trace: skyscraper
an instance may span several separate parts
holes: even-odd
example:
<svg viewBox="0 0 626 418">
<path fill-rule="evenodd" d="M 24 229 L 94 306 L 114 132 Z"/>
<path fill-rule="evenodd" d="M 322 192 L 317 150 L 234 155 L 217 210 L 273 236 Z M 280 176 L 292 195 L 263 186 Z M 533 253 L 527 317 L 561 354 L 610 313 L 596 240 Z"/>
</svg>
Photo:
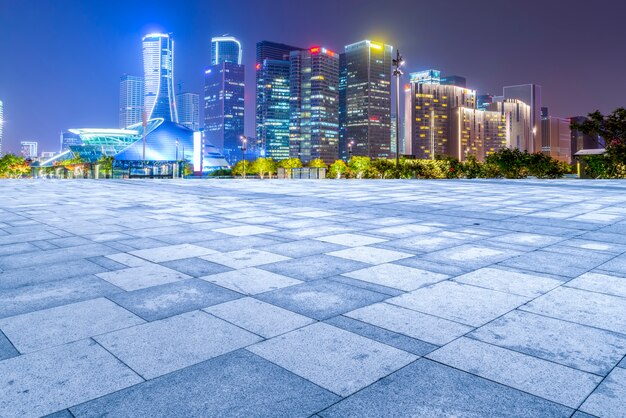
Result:
<svg viewBox="0 0 626 418">
<path fill-rule="evenodd" d="M 176 100 L 179 117 L 179 124 L 180 124 L 194 131 L 199 131 L 200 126 L 199 121 L 199 96 L 198 94 L 186 92 L 176 95 Z"/>
<path fill-rule="evenodd" d="M 256 136 L 265 152 L 265 156 L 278 160 L 289 158 L 290 151 L 289 144 L 290 102 L 290 68 L 289 55 L 291 51 L 301 50 L 302 48 L 267 41 L 257 42 L 256 51 Z"/>
<path fill-rule="evenodd" d="M 240 64 L 241 44 L 235 38 L 229 37 L 212 38 L 211 59 L 214 64 L 205 69 L 204 110 L 205 141 L 207 146 L 213 145 L 222 152 L 229 163 L 234 165 L 241 157 L 239 150 L 241 143 L 240 137 L 244 134 L 244 101 L 245 79 L 245 66 Z"/>
<path fill-rule="evenodd" d="M 213 37 L 211 40 L 211 65 L 216 65 L 225 62 L 235 63 L 241 65 L 242 63 L 242 49 L 240 41 L 231 36 L 223 36 L 219 37 Z"/>
<path fill-rule="evenodd" d="M 317 46 L 306 50 L 291 51 L 290 56 L 290 156 L 298 158 L 307 163 L 316 158 L 320 158 L 328 164 L 332 164 L 338 157 L 338 97 L 339 75 L 339 55 L 329 49 Z"/>
<path fill-rule="evenodd" d="M 345 123 L 346 135 L 344 147 L 353 142 L 352 153 L 357 156 L 368 156 L 372 158 L 391 157 L 391 64 L 392 46 L 367 40 L 345 46 L 346 93 L 345 98 L 346 114 Z"/>
<path fill-rule="evenodd" d="M 143 38 L 144 88 L 144 102 L 147 119 L 162 118 L 166 121 L 178 122 L 178 116 L 177 112 L 174 88 L 174 42 L 171 36 L 167 34 L 159 34 L 155 33 L 147 35 Z"/>
<path fill-rule="evenodd" d="M 21 153 L 24 158 L 31 159 L 36 158 L 38 155 L 38 142 L 36 141 L 21 141 L 20 144 Z"/>
<path fill-rule="evenodd" d="M 499 112 L 505 119 L 506 133 L 505 131 L 506 142 L 505 146 L 512 149 L 515 148 L 525 151 L 529 151 L 533 140 L 531 120 L 531 107 L 520 99 L 504 99 L 500 97 L 494 98 L 494 102 L 489 105 L 489 110 Z"/>
<path fill-rule="evenodd" d="M 3 103 L 1 99 L 0 102 L 0 157 L 2 154 L 2 150 L 3 132 L 4 117 L 3 114 Z"/>
<path fill-rule="evenodd" d="M 339 133 L 338 138 L 339 158 L 343 160 L 348 160 L 349 157 L 348 152 L 348 148 L 346 139 L 347 109 L 346 97 L 347 81 L 346 53 L 341 53 L 339 57 L 339 73 L 338 96 L 339 103 L 338 104 L 338 111 Z"/>
<path fill-rule="evenodd" d="M 125 75 L 120 78 L 119 107 L 119 126 L 121 130 L 131 125 L 142 122 L 142 117 L 144 101 L 144 81 L 143 77 Z"/>
<path fill-rule="evenodd" d="M 541 122 L 542 139 L 543 143 L 541 151 L 542 153 L 560 161 L 571 163 L 572 161 L 571 151 L 572 147 L 572 134 L 570 126 L 570 119 L 561 118 L 550 116 L 547 107 L 542 107 L 541 114 L 542 115 Z"/>
<path fill-rule="evenodd" d="M 452 85 L 465 88 L 466 86 L 466 78 L 461 76 L 453 75 L 449 75 L 451 76 L 447 76 L 441 77 L 441 84 L 444 85 Z"/>
<path fill-rule="evenodd" d="M 503 88 L 503 93 L 504 99 L 518 99 L 530 106 L 531 140 L 528 147 L 528 151 L 532 153 L 541 152 L 542 145 L 541 130 L 541 86 L 534 84 L 524 84 L 526 85 L 508 86 Z"/>
</svg>

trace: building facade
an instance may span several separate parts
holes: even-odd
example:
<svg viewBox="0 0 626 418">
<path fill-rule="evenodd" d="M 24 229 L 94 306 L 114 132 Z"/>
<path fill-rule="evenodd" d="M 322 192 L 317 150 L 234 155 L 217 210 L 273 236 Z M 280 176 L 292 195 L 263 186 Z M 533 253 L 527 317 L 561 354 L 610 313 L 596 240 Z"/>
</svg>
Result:
<svg viewBox="0 0 626 418">
<path fill-rule="evenodd" d="M 453 75 L 449 75 L 451 76 L 447 76 L 441 77 L 441 84 L 446 85 L 452 85 L 465 88 L 466 86 L 466 78 L 461 76 Z"/>
<path fill-rule="evenodd" d="M 146 119 L 162 118 L 166 121 L 178 123 L 178 116 L 175 97 L 174 86 L 174 41 L 170 35 L 166 34 L 148 34 L 143 39 L 144 87 L 144 102 L 146 115 Z"/>
<path fill-rule="evenodd" d="M 199 98 L 198 94 L 186 92 L 176 95 L 176 99 L 179 121 L 180 124 L 194 131 L 199 131 L 200 127 Z"/>
<path fill-rule="evenodd" d="M 33 159 L 37 157 L 38 155 L 38 142 L 36 141 L 21 141 L 20 144 L 21 155 L 25 158 L 29 159 Z"/>
<path fill-rule="evenodd" d="M 503 88 L 503 98 L 506 99 L 520 100 L 530 107 L 531 141 L 529 142 L 527 151 L 531 153 L 540 152 L 543 144 L 541 136 L 541 118 L 542 96 L 542 90 L 541 86 L 534 84 L 524 84 L 526 85 L 508 86 Z"/>
<path fill-rule="evenodd" d="M 532 125 L 532 114 L 531 107 L 523 101 L 515 99 L 504 99 L 497 97 L 493 103 L 489 105 L 489 110 L 498 112 L 504 117 L 505 123 L 505 131 L 506 143 L 502 145 L 512 149 L 515 148 L 529 152 L 533 142 Z"/>
<path fill-rule="evenodd" d="M 290 157 L 300 158 L 303 162 L 307 163 L 314 159 L 319 158 L 328 164 L 332 164 L 339 156 L 338 146 L 339 132 L 338 100 L 339 88 L 339 56 L 333 50 L 316 46 L 307 50 L 291 51 L 290 58 Z"/>
<path fill-rule="evenodd" d="M 230 36 L 222 36 L 220 37 L 213 37 L 211 40 L 211 65 L 216 65 L 225 62 L 235 63 L 241 65 L 242 63 L 242 49 L 241 42 L 234 37 Z"/>
<path fill-rule="evenodd" d="M 122 129 L 137 123 L 142 122 L 142 116 L 144 108 L 144 77 L 125 75 L 120 78 L 119 103 L 119 127 Z"/>
<path fill-rule="evenodd" d="M 3 103 L 1 99 L 0 102 L 0 156 L 2 156 L 3 135 L 4 115 Z"/>
<path fill-rule="evenodd" d="M 388 158 L 394 155 L 391 149 L 391 64 L 393 47 L 382 43 L 365 40 L 345 47 L 345 73 L 346 80 L 345 91 L 345 141 L 342 141 L 342 146 L 347 147 L 352 144 L 352 154 L 358 156 L 368 156 L 372 158 Z M 345 148 L 341 152 L 342 156 L 346 154 Z"/>
<path fill-rule="evenodd" d="M 554 117 L 549 115 L 548 108 L 544 107 L 542 110 L 541 126 L 543 143 L 541 152 L 546 155 L 563 162 L 572 163 L 571 149 L 572 133 L 570 127 L 570 120 L 568 119 Z"/>
<path fill-rule="evenodd" d="M 504 116 L 500 113 L 495 111 L 486 111 L 473 108 L 463 107 L 457 107 L 452 110 L 450 120 L 450 138 L 446 155 L 453 157 L 461 161 L 467 160 L 469 156 L 474 156 L 478 161 L 483 161 L 486 156 L 506 146 L 505 130 L 506 128 Z"/>
<path fill-rule="evenodd" d="M 266 41 L 262 41 L 256 44 L 256 113 L 255 117 L 257 141 L 265 152 L 265 156 L 277 160 L 289 158 L 290 152 L 289 126 L 290 122 L 290 52 L 303 49 L 293 46 Z"/>
</svg>

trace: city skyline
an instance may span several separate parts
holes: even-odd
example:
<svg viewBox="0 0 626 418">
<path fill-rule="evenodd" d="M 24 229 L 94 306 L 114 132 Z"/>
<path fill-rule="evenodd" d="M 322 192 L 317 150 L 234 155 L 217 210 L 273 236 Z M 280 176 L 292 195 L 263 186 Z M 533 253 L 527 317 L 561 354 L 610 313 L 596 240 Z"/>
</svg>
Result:
<svg viewBox="0 0 626 418">
<path fill-rule="evenodd" d="M 16 1 L 1 0 L 0 25 L 15 42 L 0 47 L 7 61 L 0 69 L 0 98 L 4 103 L 4 152 L 18 152 L 19 141 L 31 138 L 38 141 L 42 150 L 55 150 L 60 131 L 83 126 L 117 126 L 119 116 L 117 111 L 119 78 L 122 74 L 142 74 L 140 37 L 152 32 L 173 33 L 176 43 L 176 73 L 174 83 L 184 82 L 186 91 L 202 93 L 203 70 L 210 62 L 210 40 L 213 35 L 228 33 L 241 39 L 247 80 L 254 78 L 254 45 L 259 41 L 266 40 L 308 47 L 321 44 L 340 51 L 348 44 L 364 39 L 378 40 L 398 47 L 406 58 L 409 72 L 438 67 L 445 74 L 457 74 L 466 78 L 468 87 L 482 93 L 500 94 L 502 86 L 535 83 L 543 86 L 543 103 L 558 117 L 583 115 L 597 109 L 606 112 L 623 104 L 626 88 L 620 81 L 618 68 L 623 68 L 625 58 L 604 53 L 603 85 L 585 83 L 597 70 L 592 60 L 576 57 L 575 52 L 583 52 L 603 40 L 610 45 L 621 33 L 609 22 L 616 16 L 615 5 L 600 1 L 594 9 L 584 11 L 531 1 L 524 5 L 520 16 L 510 16 L 504 4 L 481 8 L 481 13 L 462 2 L 447 1 L 445 5 L 428 6 L 434 17 L 445 8 L 451 17 L 471 19 L 476 29 L 466 36 L 466 46 L 454 46 L 460 30 L 449 28 L 443 33 L 432 32 L 433 24 L 426 19 L 412 18 L 420 25 L 410 24 L 405 15 L 423 5 L 395 2 L 376 12 L 365 3 L 362 8 L 347 7 L 329 18 L 328 27 L 323 30 L 294 5 L 272 2 L 281 9 L 281 16 L 300 16 L 297 23 L 285 18 L 278 25 L 279 18 L 252 2 L 240 16 L 230 16 L 238 8 L 224 3 L 209 17 L 214 1 L 203 4 L 191 2 L 181 9 L 156 0 L 154 8 L 145 9 L 137 2 L 124 2 L 127 13 L 119 14 L 115 2 L 88 6 L 72 1 L 63 2 L 76 7 L 55 7 L 55 3 L 42 1 L 36 13 Z M 254 83 L 246 83 L 246 135 L 254 135 Z M 75 16 L 71 30 L 56 30 L 54 15 Z M 41 56 L 19 53 L 41 47 L 33 45 L 44 32 L 47 37 L 47 49 Z M 601 22 L 593 31 L 569 28 L 568 21 L 585 22 L 584 29 Z M 556 26 L 548 24 L 556 17 L 561 18 Z M 50 94 L 41 96 L 42 83 Z M 518 29 L 505 35 L 499 29 Z M 32 114 L 39 115 L 37 124 L 32 123 Z"/>
</svg>

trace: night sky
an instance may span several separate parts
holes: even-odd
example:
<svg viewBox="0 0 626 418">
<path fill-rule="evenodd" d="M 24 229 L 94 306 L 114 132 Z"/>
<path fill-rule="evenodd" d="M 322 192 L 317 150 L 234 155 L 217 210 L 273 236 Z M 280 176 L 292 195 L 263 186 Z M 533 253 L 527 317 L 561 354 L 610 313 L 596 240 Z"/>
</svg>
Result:
<svg viewBox="0 0 626 418">
<path fill-rule="evenodd" d="M 210 37 L 227 33 L 239 38 L 243 43 L 247 82 L 246 101 L 246 134 L 254 134 L 254 55 L 256 41 L 269 40 L 305 47 L 320 45 L 339 51 L 346 45 L 363 39 L 380 40 L 399 48 L 407 61 L 406 72 L 430 68 L 440 69 L 442 73 L 466 76 L 469 87 L 484 93 L 500 94 L 504 85 L 535 83 L 543 85 L 543 101 L 552 115 L 565 117 L 588 113 L 597 109 L 607 112 L 626 104 L 626 3 L 619 0 L 572 1 L 568 0 L 384 0 L 302 0 L 280 1 L 192 0 L 146 1 L 124 0 L 0 0 L 0 98 L 5 104 L 5 130 L 3 151 L 18 151 L 20 140 L 39 140 L 41 151 L 58 151 L 59 131 L 80 127 L 118 127 L 119 77 L 124 74 L 142 75 L 141 39 L 144 34 L 155 31 L 172 32 L 176 43 L 175 60 L 175 83 L 184 82 L 184 90 L 202 94 L 203 69 L 209 62 Z"/>
</svg>

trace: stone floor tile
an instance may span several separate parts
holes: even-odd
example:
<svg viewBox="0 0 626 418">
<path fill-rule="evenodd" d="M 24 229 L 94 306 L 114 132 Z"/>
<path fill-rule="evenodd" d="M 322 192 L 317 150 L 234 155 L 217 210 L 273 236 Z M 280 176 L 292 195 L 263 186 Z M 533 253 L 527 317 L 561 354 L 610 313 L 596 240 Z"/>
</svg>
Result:
<svg viewBox="0 0 626 418">
<path fill-rule="evenodd" d="M 426 285 L 433 284 L 450 277 L 446 275 L 395 264 L 386 263 L 342 274 L 351 278 L 356 279 L 406 291 L 414 290 Z"/>
<path fill-rule="evenodd" d="M 25 353 L 75 341 L 111 331 L 143 323 L 143 320 L 105 298 L 99 298 L 6 318 L 0 320 L 0 328 L 20 353 Z"/>
<path fill-rule="evenodd" d="M 563 284 L 562 281 L 547 277 L 495 268 L 484 268 L 453 278 L 454 281 L 504 292 L 530 297 L 537 297 Z"/>
<path fill-rule="evenodd" d="M 205 311 L 265 338 L 270 338 L 309 324 L 315 320 L 262 301 L 253 298 L 247 297 L 219 304 L 205 309 Z"/>
<path fill-rule="evenodd" d="M 472 244 L 466 244 L 460 246 L 445 249 L 429 253 L 418 257 L 427 260 L 442 263 L 448 263 L 474 269 L 487 266 L 507 259 L 516 256 L 519 252 L 508 249 L 500 249 Z"/>
<path fill-rule="evenodd" d="M 426 225 L 414 224 L 400 224 L 402 225 L 397 225 L 385 227 L 377 229 L 373 229 L 369 231 L 371 234 L 390 237 L 407 237 L 412 236 L 418 234 L 422 234 L 435 232 L 439 230 L 438 228 Z"/>
<path fill-rule="evenodd" d="M 121 252 L 123 253 L 118 253 L 106 255 L 104 257 L 116 262 L 124 265 L 128 267 L 139 267 L 151 264 L 150 262 L 144 259 L 130 254 L 125 252 Z"/>
<path fill-rule="evenodd" d="M 618 296 L 626 298 L 626 278 L 622 277 L 618 277 L 590 272 L 582 275 L 566 283 L 566 286 L 595 292 L 609 294 L 609 295 Z"/>
<path fill-rule="evenodd" d="M 373 418 L 389 416 L 435 417 L 439 418 L 452 417 L 500 418 L 505 416 L 515 418 L 537 417 L 548 418 L 568 418 L 573 413 L 572 409 L 485 379 L 425 359 L 421 359 L 413 363 L 319 413 L 322 418 Z"/>
<path fill-rule="evenodd" d="M 450 281 L 445 281 L 410 292 L 388 300 L 389 303 L 476 327 L 480 326 L 510 311 L 527 302 L 530 298 L 496 291 Z"/>
<path fill-rule="evenodd" d="M 288 260 L 291 258 L 265 251 L 253 249 L 247 249 L 223 253 L 217 253 L 201 257 L 202 259 L 236 269 L 240 269 L 248 267 L 251 267 Z"/>
<path fill-rule="evenodd" d="M 249 347 L 250 351 L 322 387 L 342 396 L 347 396 L 417 359 L 416 356 L 347 331 L 322 323 L 316 323 Z"/>
<path fill-rule="evenodd" d="M 131 251 L 130 254 L 156 263 L 203 256 L 215 253 L 217 251 L 191 244 L 178 244 L 180 245 L 175 245 L 139 250 Z"/>
<path fill-rule="evenodd" d="M 160 263 L 164 266 L 180 272 L 193 277 L 197 277 L 225 272 L 232 270 L 228 267 L 198 258 L 187 258 L 184 259 Z"/>
<path fill-rule="evenodd" d="M 455 339 L 473 330 L 473 328 L 462 324 L 386 303 L 379 303 L 363 307 L 344 314 L 345 316 L 395 332 L 433 344 L 440 345 L 446 344 Z"/>
<path fill-rule="evenodd" d="M 458 246 L 464 244 L 463 240 L 439 236 L 422 234 L 418 234 L 404 238 L 392 240 L 384 243 L 384 247 L 397 249 L 401 251 L 403 250 L 414 253 L 416 252 L 425 253 Z"/>
<path fill-rule="evenodd" d="M 93 418 L 105 415 L 116 416 L 126 416 L 130 410 L 134 418 L 173 417 L 197 417 L 220 418 L 225 416 L 258 418 L 273 417 L 285 417 L 304 418 L 338 401 L 339 397 L 300 377 L 245 350 L 239 350 L 198 364 L 74 407 L 70 409 L 76 418 Z"/>
<path fill-rule="evenodd" d="M 387 241 L 387 240 L 381 238 L 377 238 L 369 236 L 352 233 L 345 233 L 319 237 L 315 238 L 315 240 L 351 247 L 357 247 L 380 243 Z"/>
<path fill-rule="evenodd" d="M 342 250 L 327 253 L 328 255 L 366 263 L 371 264 L 377 264 L 388 263 L 413 256 L 413 254 L 403 252 L 388 250 L 380 248 L 362 246 L 360 247 L 354 247 Z"/>
<path fill-rule="evenodd" d="M 601 417 L 621 417 L 626 416 L 626 369 L 615 368 L 608 376 L 589 397 L 580 408 L 583 411 Z"/>
<path fill-rule="evenodd" d="M 130 292 L 116 294 L 109 297 L 113 301 L 146 320 L 152 321 L 203 308 L 238 298 L 243 295 L 199 279 L 191 279 L 137 290 Z"/>
<path fill-rule="evenodd" d="M 190 276 L 157 264 L 150 263 L 141 266 L 101 273 L 98 273 L 97 276 L 118 287 L 127 291 L 131 291 L 183 280 L 191 278 Z"/>
<path fill-rule="evenodd" d="M 243 225 L 241 226 L 237 226 L 222 228 L 214 229 L 214 231 L 225 234 L 235 236 L 248 236 L 269 233 L 275 232 L 277 229 L 271 228 L 252 225 Z"/>
<path fill-rule="evenodd" d="M 252 295 L 279 289 L 301 283 L 303 281 L 257 268 L 251 267 L 200 277 L 200 279 L 207 281 L 243 294 Z"/>
<path fill-rule="evenodd" d="M 531 312 L 607 330 L 626 334 L 626 298 L 623 298 L 566 287 L 560 287 L 528 303 L 519 309 Z"/>
<path fill-rule="evenodd" d="M 35 266 L 12 270 L 4 271 L 0 271 L 0 289 L 11 289 L 20 287 L 70 278 L 89 275 L 101 272 L 107 271 L 107 269 L 85 259 L 70 262 L 46 265 L 45 269 L 40 266 Z"/>
<path fill-rule="evenodd" d="M 309 256 L 260 266 L 261 269 L 284 275 L 295 278 L 299 280 L 311 280 L 327 278 L 351 271 L 361 269 L 370 266 L 369 264 L 327 255 L 321 254 L 319 255 Z"/>
<path fill-rule="evenodd" d="M 530 356 L 471 339 L 463 337 L 427 355 L 428 358 L 471 373 L 575 409 L 579 406 L 601 381 L 602 377 L 587 373 Z"/>
<path fill-rule="evenodd" d="M 0 330 L 0 361 L 17 356 L 20 354 L 2 332 Z"/>
<path fill-rule="evenodd" d="M 322 320 L 386 299 L 386 295 L 325 279 L 312 281 L 257 295 L 256 298 L 264 301 L 318 320 Z"/>
<path fill-rule="evenodd" d="M 569 277 L 576 277 L 606 262 L 611 256 L 595 253 L 588 251 L 583 255 L 577 254 L 565 254 L 544 249 L 521 255 L 502 262 L 501 265 L 544 273 L 554 274 Z"/>
<path fill-rule="evenodd" d="M 92 340 L 83 340 L 21 356 L 0 362 L 0 410 L 5 417 L 37 417 L 58 411 L 73 405 L 111 393 L 144 381 L 140 377 Z"/>
<path fill-rule="evenodd" d="M 260 337 L 201 311 L 192 311 L 184 314 L 105 334 L 93 338 L 100 344 L 146 380 L 183 368 L 260 341 Z"/>
<path fill-rule="evenodd" d="M 297 258 L 320 254 L 338 250 L 345 248 L 345 246 L 334 244 L 328 242 L 318 241 L 314 239 L 305 239 L 303 240 L 293 241 L 277 244 L 266 248 L 273 253 L 278 254 L 292 258 Z"/>
</svg>

